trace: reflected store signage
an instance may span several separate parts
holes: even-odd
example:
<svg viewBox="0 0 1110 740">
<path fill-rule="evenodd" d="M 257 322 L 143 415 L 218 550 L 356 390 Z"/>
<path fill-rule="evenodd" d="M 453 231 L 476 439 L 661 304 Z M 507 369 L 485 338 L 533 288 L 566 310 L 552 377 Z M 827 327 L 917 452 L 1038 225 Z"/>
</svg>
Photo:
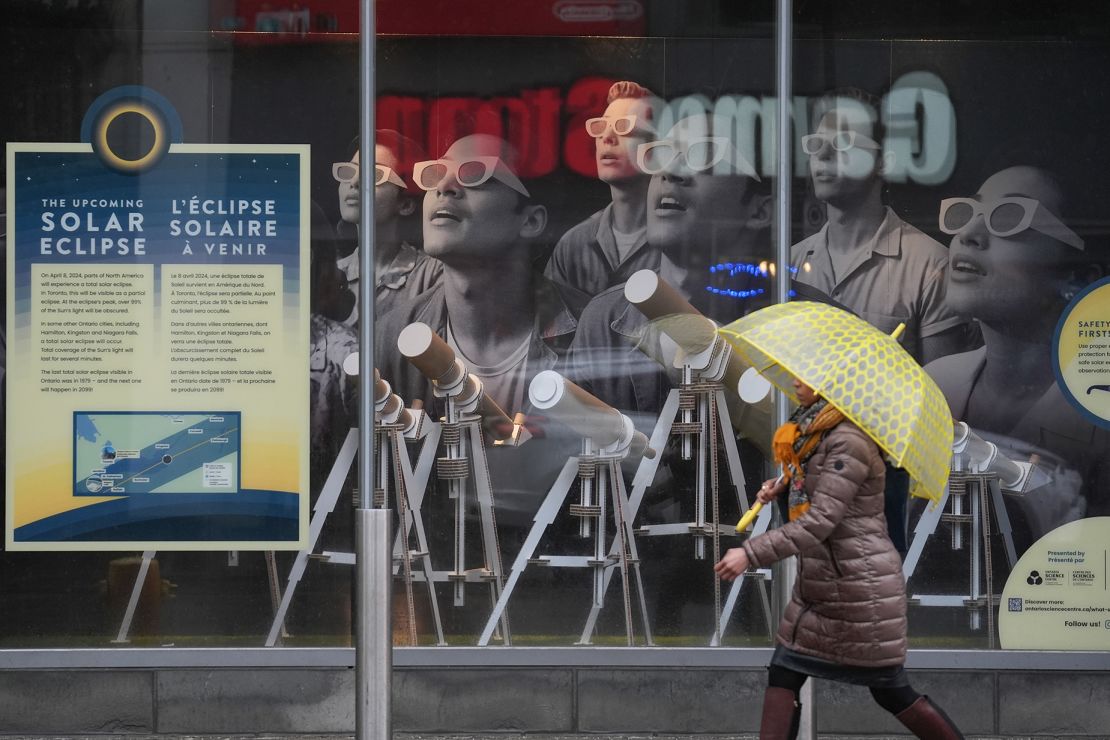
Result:
<svg viewBox="0 0 1110 740">
<path fill-rule="evenodd" d="M 307 292 L 308 146 L 183 145 L 179 120 L 167 100 L 144 88 L 124 87 L 102 95 L 86 114 L 80 143 L 8 143 L 7 441 L 7 547 L 12 550 L 297 549 L 306 537 L 308 476 L 308 297 Z"/>
<path fill-rule="evenodd" d="M 590 76 L 571 83 L 564 93 L 559 87 L 539 87 L 504 96 L 446 96 L 434 98 L 386 94 L 377 100 L 377 120 L 380 127 L 394 129 L 419 142 L 426 143 L 429 151 L 441 152 L 461 137 L 475 132 L 505 137 L 522 155 L 519 176 L 526 178 L 544 177 L 562 166 L 582 176 L 596 177 L 595 143 L 584 131 L 585 121 L 605 110 L 607 94 L 614 79 Z M 885 125 L 886 133 L 882 145 L 890 163 L 883 173 L 889 182 L 935 185 L 945 182 L 955 170 L 957 154 L 955 111 L 944 82 L 932 72 L 913 72 L 898 78 L 883 98 L 882 110 L 870 112 Z M 667 132 L 677 120 L 693 114 L 706 112 L 732 120 L 736 147 L 748 161 L 756 162 L 762 177 L 774 176 L 775 163 L 773 134 L 777 102 L 774 96 L 728 94 L 712 99 L 703 95 L 687 95 L 668 100 L 660 113 L 655 129 Z M 796 136 L 807 134 L 813 98 L 796 96 L 792 107 Z M 808 178 L 808 156 L 799 146 L 794 149 L 794 175 L 800 179 Z"/>
</svg>

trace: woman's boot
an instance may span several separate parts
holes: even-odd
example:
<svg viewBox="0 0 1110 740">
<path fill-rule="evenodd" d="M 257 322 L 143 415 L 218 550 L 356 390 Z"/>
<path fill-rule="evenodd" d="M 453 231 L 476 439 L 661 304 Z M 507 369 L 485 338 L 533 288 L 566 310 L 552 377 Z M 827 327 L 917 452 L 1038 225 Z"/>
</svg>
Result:
<svg viewBox="0 0 1110 740">
<path fill-rule="evenodd" d="M 948 716 L 935 704 L 928 697 L 923 695 L 918 698 L 912 705 L 895 716 L 902 724 L 913 732 L 916 737 L 925 740 L 965 740 L 963 735 Z"/>
<path fill-rule="evenodd" d="M 787 689 L 773 686 L 767 688 L 765 692 L 762 717 L 759 736 L 760 740 L 795 740 L 799 727 L 801 706 L 794 691 Z"/>
</svg>

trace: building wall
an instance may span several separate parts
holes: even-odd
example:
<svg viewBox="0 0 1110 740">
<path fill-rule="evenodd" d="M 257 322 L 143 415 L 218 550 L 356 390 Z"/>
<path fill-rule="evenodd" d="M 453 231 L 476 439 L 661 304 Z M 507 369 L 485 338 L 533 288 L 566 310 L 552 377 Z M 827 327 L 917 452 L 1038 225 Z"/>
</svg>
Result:
<svg viewBox="0 0 1110 740">
<path fill-rule="evenodd" d="M 423 736 L 565 736 L 570 735 L 698 737 L 757 733 L 765 675 L 763 668 L 588 667 L 539 665 L 531 667 L 398 667 L 393 676 L 393 730 Z M 134 735 L 351 734 L 355 729 L 355 676 L 352 668 L 225 668 L 0 670 L 0 735 Z M 910 670 L 914 688 L 937 699 L 967 735 L 1033 738 L 1110 738 L 1110 671 L 1086 670 L 1073 671 L 933 670 Z M 819 681 L 815 691 L 817 728 L 822 737 L 906 736 L 900 725 L 872 702 L 865 688 Z"/>
</svg>

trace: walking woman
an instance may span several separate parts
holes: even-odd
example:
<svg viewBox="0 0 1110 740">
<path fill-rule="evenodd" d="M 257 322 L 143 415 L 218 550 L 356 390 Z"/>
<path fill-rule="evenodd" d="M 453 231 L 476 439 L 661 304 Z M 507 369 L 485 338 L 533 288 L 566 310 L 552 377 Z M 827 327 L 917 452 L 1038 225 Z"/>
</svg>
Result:
<svg viewBox="0 0 1110 740">
<path fill-rule="evenodd" d="M 906 598 L 901 559 L 888 536 L 883 506 L 885 465 L 877 445 L 844 415 L 797 378 L 792 382 L 801 406 L 774 436 L 774 454 L 784 473 L 781 481 L 766 481 L 757 498 L 765 504 L 788 490 L 790 522 L 730 549 L 714 568 L 721 577 L 731 581 L 750 568 L 761 568 L 792 555 L 799 556 L 798 578 L 777 634 L 764 701 L 760 740 L 791 740 L 796 737 L 800 714 L 799 691 L 809 676 L 868 686 L 874 699 L 920 739 L 949 740 L 964 737 L 943 711 L 911 687 L 903 667 L 907 648 Z"/>
</svg>

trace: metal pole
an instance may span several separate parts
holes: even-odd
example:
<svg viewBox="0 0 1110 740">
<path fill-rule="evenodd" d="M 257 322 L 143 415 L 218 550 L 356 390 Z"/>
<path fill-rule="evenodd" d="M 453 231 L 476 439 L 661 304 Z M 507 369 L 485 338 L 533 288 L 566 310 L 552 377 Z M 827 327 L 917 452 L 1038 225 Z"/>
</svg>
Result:
<svg viewBox="0 0 1110 740">
<path fill-rule="evenodd" d="M 789 301 L 790 279 L 790 255 L 792 215 L 793 139 L 792 44 L 793 37 L 792 0 L 777 0 L 776 84 L 777 104 L 776 122 L 777 146 L 777 205 L 775 227 L 776 265 L 776 285 L 779 302 Z M 797 563 L 792 559 L 780 563 L 774 578 L 775 583 L 773 606 L 776 621 L 780 620 L 790 597 L 797 575 Z M 800 691 L 802 710 L 798 736 L 799 740 L 813 740 L 815 733 L 813 680 L 808 680 Z M 776 408 L 776 420 L 780 425 L 788 419 L 788 398 L 780 391 Z"/>
<path fill-rule="evenodd" d="M 390 530 L 392 512 L 389 508 L 371 509 L 375 479 L 373 422 L 374 316 L 374 205 L 375 117 L 375 3 L 371 0 L 360 0 L 360 138 L 359 319 L 359 495 L 355 521 L 356 569 L 356 666 L 356 739 L 361 740 L 388 740 L 391 736 L 391 692 L 392 648 L 390 617 L 392 574 L 392 554 Z"/>
</svg>

